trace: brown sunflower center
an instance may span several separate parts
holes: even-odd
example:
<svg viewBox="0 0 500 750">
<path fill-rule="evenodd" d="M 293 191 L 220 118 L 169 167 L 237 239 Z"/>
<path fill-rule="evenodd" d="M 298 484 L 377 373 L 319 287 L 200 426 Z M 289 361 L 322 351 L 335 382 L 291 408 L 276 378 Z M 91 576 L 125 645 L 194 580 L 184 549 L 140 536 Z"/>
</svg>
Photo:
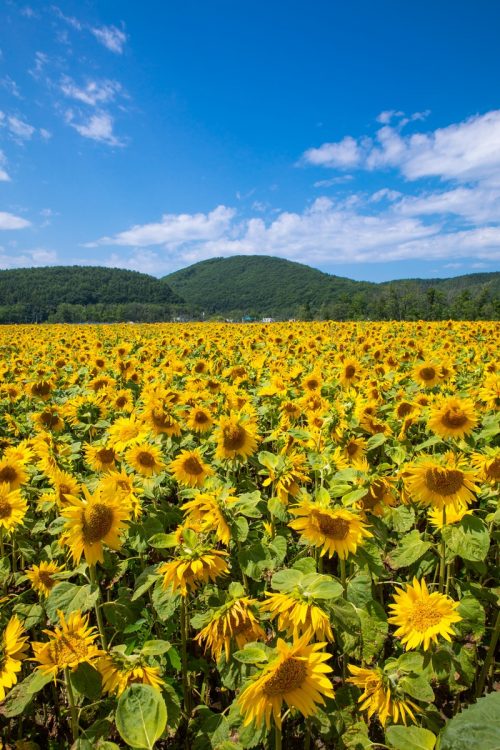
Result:
<svg viewBox="0 0 500 750">
<path fill-rule="evenodd" d="M 351 441 L 346 445 L 345 449 L 349 457 L 353 457 L 354 456 L 361 450 L 358 444 L 353 441 Z"/>
<path fill-rule="evenodd" d="M 441 421 L 442 425 L 449 428 L 459 428 L 465 425 L 468 421 L 468 417 L 461 409 L 457 408 L 448 409 L 442 416 Z"/>
<path fill-rule="evenodd" d="M 346 538 L 349 532 L 350 525 L 348 521 L 342 518 L 331 517 L 330 515 L 319 512 L 316 515 L 317 522 L 320 530 L 324 535 L 337 540 L 342 540 Z"/>
<path fill-rule="evenodd" d="M 38 576 L 40 583 L 48 589 L 52 589 L 55 584 L 55 580 L 52 578 L 52 574 L 47 571 L 39 571 Z"/>
<path fill-rule="evenodd" d="M 115 459 L 115 454 L 113 449 L 109 448 L 103 448 L 96 452 L 96 456 L 101 463 L 106 464 L 112 464 Z"/>
<path fill-rule="evenodd" d="M 64 501 L 63 502 L 67 500 L 67 496 L 71 494 L 71 489 L 67 484 L 61 483 L 59 486 L 58 490 L 59 496 L 60 501 Z"/>
<path fill-rule="evenodd" d="M 244 446 L 245 442 L 246 432 L 243 427 L 236 425 L 229 425 L 223 428 L 223 445 L 226 450 L 239 450 Z"/>
<path fill-rule="evenodd" d="M 197 411 L 196 413 L 195 411 L 194 419 L 195 423 L 203 425 L 205 424 L 209 421 L 209 417 L 208 416 L 205 412 L 201 411 Z"/>
<path fill-rule="evenodd" d="M 84 661 L 88 655 L 87 643 L 81 638 L 75 635 L 63 635 L 59 638 L 51 641 L 48 649 L 51 662 L 62 668 L 80 661 Z"/>
<path fill-rule="evenodd" d="M 53 427 L 57 425 L 59 421 L 59 418 L 57 412 L 53 412 L 48 410 L 40 413 L 40 420 L 44 426 L 49 427 Z"/>
<path fill-rule="evenodd" d="M 398 405 L 397 410 L 398 417 L 402 418 L 403 417 L 407 416 L 412 410 L 412 405 L 406 402 L 402 402 L 402 403 Z"/>
<path fill-rule="evenodd" d="M 346 367 L 344 371 L 344 376 L 349 379 L 354 377 L 354 376 L 356 372 L 356 368 L 351 364 Z"/>
<path fill-rule="evenodd" d="M 154 456 L 150 453 L 146 451 L 140 451 L 137 455 L 137 460 L 140 465 L 149 468 L 155 466 L 155 460 Z"/>
<path fill-rule="evenodd" d="M 115 406 L 119 409 L 123 408 L 127 403 L 127 398 L 124 396 L 119 396 L 115 401 Z"/>
<path fill-rule="evenodd" d="M 108 534 L 112 527 L 114 518 L 113 510 L 107 505 L 103 503 L 97 503 L 89 509 L 85 511 L 83 519 L 82 530 L 83 536 L 86 542 L 90 544 L 100 541 Z"/>
<path fill-rule="evenodd" d="M 409 623 L 412 628 L 420 632 L 423 632 L 434 625 L 438 624 L 442 620 L 441 615 L 436 608 L 435 604 L 429 601 L 430 602 L 418 602 L 414 604 L 409 617 Z"/>
<path fill-rule="evenodd" d="M 7 465 L 3 467 L 0 471 L 0 483 L 4 482 L 10 484 L 18 479 L 18 474 L 15 468 Z"/>
<path fill-rule="evenodd" d="M 51 385 L 47 382 L 43 381 L 38 383 L 34 383 L 31 388 L 32 395 L 37 396 L 43 397 L 49 395 L 51 391 Z"/>
<path fill-rule="evenodd" d="M 431 367 L 422 367 L 419 373 L 421 378 L 426 381 L 430 381 L 434 379 L 436 377 L 436 373 L 435 368 Z"/>
<path fill-rule="evenodd" d="M 495 458 L 491 464 L 487 465 L 486 470 L 486 475 L 488 479 L 500 479 L 500 458 Z"/>
<path fill-rule="evenodd" d="M 454 494 L 460 490 L 463 485 L 463 474 L 460 470 L 443 468 L 439 467 L 435 467 L 427 470 L 425 476 L 425 482 L 427 487 L 430 491 L 442 496 L 449 496 Z"/>
<path fill-rule="evenodd" d="M 273 674 L 265 683 L 263 687 L 264 694 L 269 697 L 277 696 L 295 690 L 301 686 L 306 678 L 307 674 L 307 668 L 305 662 L 296 658 L 290 657 L 282 662 Z"/>
<path fill-rule="evenodd" d="M 186 473 L 191 475 L 198 476 L 203 473 L 203 467 L 199 461 L 196 456 L 189 456 L 183 463 L 183 468 Z"/>
<path fill-rule="evenodd" d="M 307 380 L 306 387 L 311 390 L 316 390 L 319 386 L 319 381 L 316 379 L 312 378 L 312 379 Z"/>
<path fill-rule="evenodd" d="M 0 500 L 0 519 L 4 519 L 9 518 L 12 514 L 12 507 L 10 503 L 8 501 L 4 500 Z"/>
<path fill-rule="evenodd" d="M 152 420 L 155 426 L 159 428 L 164 428 L 168 427 L 172 425 L 172 421 L 170 416 L 161 410 L 154 409 L 152 413 Z"/>
</svg>

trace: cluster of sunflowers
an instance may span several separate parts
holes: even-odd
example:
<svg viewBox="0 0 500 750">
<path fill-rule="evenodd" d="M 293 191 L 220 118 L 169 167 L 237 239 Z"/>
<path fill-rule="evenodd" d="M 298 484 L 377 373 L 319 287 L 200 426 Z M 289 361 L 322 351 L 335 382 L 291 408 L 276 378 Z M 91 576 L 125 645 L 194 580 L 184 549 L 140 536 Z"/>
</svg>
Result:
<svg viewBox="0 0 500 750">
<path fill-rule="evenodd" d="M 431 323 L 189 324 L 5 327 L 0 332 L 0 734 L 6 749 L 152 747 L 233 750 L 291 747 L 351 749 L 433 747 L 449 750 L 453 724 L 477 700 L 489 701 L 494 682 L 494 654 L 500 631 L 498 604 L 498 489 L 500 484 L 498 330 L 495 323 Z"/>
</svg>

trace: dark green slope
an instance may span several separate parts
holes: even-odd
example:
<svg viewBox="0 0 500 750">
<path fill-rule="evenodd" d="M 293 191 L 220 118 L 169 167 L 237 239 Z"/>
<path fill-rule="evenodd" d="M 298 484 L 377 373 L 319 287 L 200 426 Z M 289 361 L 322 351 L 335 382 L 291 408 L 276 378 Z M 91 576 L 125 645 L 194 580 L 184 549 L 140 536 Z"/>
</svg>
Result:
<svg viewBox="0 0 500 750">
<path fill-rule="evenodd" d="M 473 318 L 496 319 L 500 313 L 500 273 L 471 274 L 447 279 L 409 279 L 380 283 L 360 282 L 324 273 L 305 265 L 270 256 L 234 256 L 203 261 L 166 276 L 163 280 L 179 294 L 194 311 L 208 315 L 217 314 L 235 317 L 239 315 L 285 317 L 308 317 L 342 319 L 410 319 Z"/>
<path fill-rule="evenodd" d="M 296 315 L 300 306 L 316 310 L 323 305 L 360 292 L 370 292 L 377 286 L 368 282 L 358 282 L 345 278 L 330 275 L 302 264 L 268 256 L 236 256 L 229 258 L 216 258 L 198 263 L 164 277 L 164 281 L 189 304 L 208 314 L 217 313 L 238 313 L 254 315 Z"/>
</svg>

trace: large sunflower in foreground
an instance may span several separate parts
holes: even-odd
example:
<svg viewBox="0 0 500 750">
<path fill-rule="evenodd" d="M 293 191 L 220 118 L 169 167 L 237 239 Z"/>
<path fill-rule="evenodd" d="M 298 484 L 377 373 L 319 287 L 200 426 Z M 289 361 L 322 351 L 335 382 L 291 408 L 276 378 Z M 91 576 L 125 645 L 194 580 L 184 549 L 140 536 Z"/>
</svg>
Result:
<svg viewBox="0 0 500 750">
<path fill-rule="evenodd" d="M 461 438 L 471 433 L 478 422 L 473 402 L 471 399 L 465 399 L 454 397 L 449 397 L 438 402 L 431 408 L 428 423 L 428 427 L 437 435 L 444 438 Z"/>
<path fill-rule="evenodd" d="M 370 669 L 362 668 L 348 664 L 352 676 L 346 680 L 364 691 L 358 700 L 360 710 L 366 711 L 369 719 L 376 713 L 382 725 L 385 726 L 389 717 L 395 724 L 400 720 L 406 725 L 408 717 L 416 724 L 414 712 L 420 711 L 419 707 L 409 699 L 400 697 L 395 693 L 397 689 L 378 667 Z"/>
<path fill-rule="evenodd" d="M 22 661 L 26 658 L 27 644 L 28 637 L 23 634 L 23 626 L 18 618 L 15 614 L 8 622 L 0 640 L 0 702 L 5 699 L 6 691 L 17 683 L 17 674 L 21 669 Z"/>
<path fill-rule="evenodd" d="M 103 549 L 104 544 L 116 550 L 121 546 L 121 535 L 125 529 L 125 523 L 129 518 L 131 509 L 112 496 L 103 494 L 99 488 L 93 495 L 83 485 L 84 500 L 73 498 L 66 507 L 61 510 L 61 515 L 67 519 L 60 542 L 70 548 L 75 564 L 78 564 L 83 554 L 88 564 L 93 565 L 104 560 Z"/>
<path fill-rule="evenodd" d="M 459 603 L 454 601 L 448 596 L 437 592 L 429 593 L 425 580 L 418 581 L 415 577 L 412 584 L 406 584 L 406 589 L 400 588 L 394 596 L 394 604 L 388 605 L 392 615 L 387 621 L 398 626 L 394 636 L 400 638 L 406 649 L 411 650 L 423 645 L 424 650 L 428 650 L 432 642 L 437 643 L 438 637 L 442 636 L 446 641 L 451 641 L 451 637 L 454 633 L 453 624 L 463 619 L 456 611 Z"/>
<path fill-rule="evenodd" d="M 218 661 L 223 649 L 227 660 L 229 660 L 232 644 L 236 643 L 237 648 L 241 649 L 247 643 L 260 640 L 265 640 L 266 635 L 255 615 L 253 610 L 257 604 L 256 600 L 243 596 L 231 600 L 212 613 L 210 621 L 198 634 L 194 640 L 205 644 L 205 650 L 210 652 L 213 659 Z"/>
<path fill-rule="evenodd" d="M 229 571 L 225 558 L 229 554 L 223 551 L 212 549 L 207 550 L 186 548 L 176 559 L 163 563 L 158 569 L 158 573 L 163 576 L 163 588 L 170 588 L 173 593 L 179 593 L 183 596 L 187 596 L 189 592 L 195 590 L 199 585 L 215 581 L 219 576 L 226 575 Z"/>
<path fill-rule="evenodd" d="M 333 669 L 324 663 L 332 656 L 323 650 L 325 643 L 308 644 L 305 637 L 290 646 L 281 639 L 277 639 L 277 656 L 258 673 L 249 685 L 243 690 L 238 699 L 239 708 L 244 717 L 244 726 L 253 722 L 259 727 L 265 722 L 267 729 L 271 727 L 271 715 L 277 727 L 281 727 L 281 716 L 283 700 L 291 708 L 297 708 L 306 718 L 316 713 L 318 704 L 324 706 L 324 696 L 334 698 L 333 685 L 326 675 Z"/>
<path fill-rule="evenodd" d="M 184 450 L 169 464 L 169 469 L 178 483 L 190 487 L 200 487 L 204 484 L 206 479 L 214 474 L 213 470 L 203 461 L 200 451 L 197 449 L 192 450 Z"/>
<path fill-rule="evenodd" d="M 89 615 L 82 616 L 79 610 L 72 612 L 66 621 L 63 611 L 58 610 L 60 624 L 52 630 L 43 630 L 45 634 L 49 636 L 49 642 L 33 642 L 34 660 L 39 662 L 38 669 L 46 675 L 56 677 L 58 671 L 68 668 L 72 670 L 76 669 L 79 664 L 84 662 L 91 663 L 96 658 L 105 653 L 99 649 L 94 642 L 97 636 L 94 628 L 88 626 Z"/>
<path fill-rule="evenodd" d="M 115 694 L 118 698 L 130 684 L 146 684 L 159 689 L 165 684 L 160 675 L 160 668 L 156 666 L 151 667 L 143 662 L 142 658 L 135 655 L 128 656 L 117 651 L 106 654 L 99 659 L 95 665 L 101 675 L 103 691 L 109 694 Z"/>
<path fill-rule="evenodd" d="M 27 502 L 22 496 L 20 490 L 15 490 L 11 491 L 9 484 L 2 482 L 0 485 L 0 532 L 3 528 L 8 532 L 10 532 L 23 522 L 24 517 L 27 511 Z"/>
<path fill-rule="evenodd" d="M 221 459 L 232 459 L 239 458 L 245 460 L 255 452 L 260 439 L 256 432 L 255 424 L 249 415 L 232 412 L 230 415 L 225 415 L 221 416 L 214 434 L 217 441 L 217 446 L 215 454 L 216 458 Z"/>
<path fill-rule="evenodd" d="M 470 504 L 474 499 L 474 493 L 480 490 L 475 484 L 476 478 L 474 473 L 466 468 L 462 460 L 453 454 L 448 454 L 441 458 L 430 456 L 423 456 L 414 463 L 407 466 L 404 470 L 405 488 L 415 502 L 425 506 L 433 506 L 439 509 L 452 505 L 457 510 L 464 505 Z"/>
<path fill-rule="evenodd" d="M 303 540 L 313 546 L 321 548 L 320 556 L 327 554 L 329 558 L 337 553 L 341 559 L 346 559 L 349 554 L 353 554 L 366 537 L 372 537 L 361 517 L 342 507 L 334 507 L 322 501 L 306 498 L 290 509 L 290 513 L 298 517 L 288 524 L 293 529 L 301 534 Z"/>
</svg>

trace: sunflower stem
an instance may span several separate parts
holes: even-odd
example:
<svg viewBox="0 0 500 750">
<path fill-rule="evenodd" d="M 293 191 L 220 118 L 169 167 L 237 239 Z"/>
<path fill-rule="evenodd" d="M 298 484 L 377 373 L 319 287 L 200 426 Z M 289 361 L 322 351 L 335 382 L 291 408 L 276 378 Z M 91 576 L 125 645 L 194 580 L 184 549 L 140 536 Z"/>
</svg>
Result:
<svg viewBox="0 0 500 750">
<path fill-rule="evenodd" d="M 242 566 L 240 566 L 242 577 L 243 584 L 246 594 L 249 595 L 249 586 L 248 579 L 245 573 L 241 567 Z M 240 540 L 237 540 L 237 546 L 239 558 L 241 556 L 242 552 L 242 545 Z"/>
<path fill-rule="evenodd" d="M 78 738 L 78 719 L 77 710 L 75 702 L 73 690 L 71 685 L 69 669 L 66 667 L 64 670 L 64 674 L 66 690 L 67 694 L 70 711 L 70 723 L 73 741 L 76 741 Z"/>
<path fill-rule="evenodd" d="M 305 726 L 306 724 L 306 734 L 305 739 L 304 750 L 310 750 L 311 746 L 311 725 L 309 719 L 306 719 Z"/>
<path fill-rule="evenodd" d="M 184 705 L 185 713 L 188 720 L 190 719 L 192 710 L 191 701 L 191 695 L 189 687 L 189 682 L 187 664 L 187 651 L 188 629 L 188 611 L 187 596 L 181 596 L 181 608 L 180 612 L 181 616 L 181 656 L 182 678 Z"/>
<path fill-rule="evenodd" d="M 489 670 L 492 665 L 496 647 L 500 633 L 500 612 L 499 610 L 494 629 L 490 643 L 482 669 L 478 680 L 476 692 L 476 699 L 482 696 Z"/>
<path fill-rule="evenodd" d="M 347 599 L 347 587 L 346 566 L 346 562 L 344 558 L 340 558 L 340 569 L 341 581 L 344 593 L 343 597 Z"/>
<path fill-rule="evenodd" d="M 445 555 L 445 540 L 443 532 L 444 528 L 446 525 L 446 507 L 443 503 L 442 516 L 441 543 L 440 550 L 440 562 L 439 585 L 439 593 L 443 594 L 445 587 L 445 572 L 446 568 Z"/>
<path fill-rule="evenodd" d="M 98 597 L 95 606 L 96 617 L 102 645 L 103 649 L 107 650 L 107 640 L 102 615 L 101 606 L 102 596 L 100 587 L 97 578 L 95 565 L 89 565 L 89 571 L 91 584 L 96 586 L 98 590 Z"/>
<path fill-rule="evenodd" d="M 282 730 L 276 723 L 275 728 L 275 750 L 282 750 Z"/>
</svg>

